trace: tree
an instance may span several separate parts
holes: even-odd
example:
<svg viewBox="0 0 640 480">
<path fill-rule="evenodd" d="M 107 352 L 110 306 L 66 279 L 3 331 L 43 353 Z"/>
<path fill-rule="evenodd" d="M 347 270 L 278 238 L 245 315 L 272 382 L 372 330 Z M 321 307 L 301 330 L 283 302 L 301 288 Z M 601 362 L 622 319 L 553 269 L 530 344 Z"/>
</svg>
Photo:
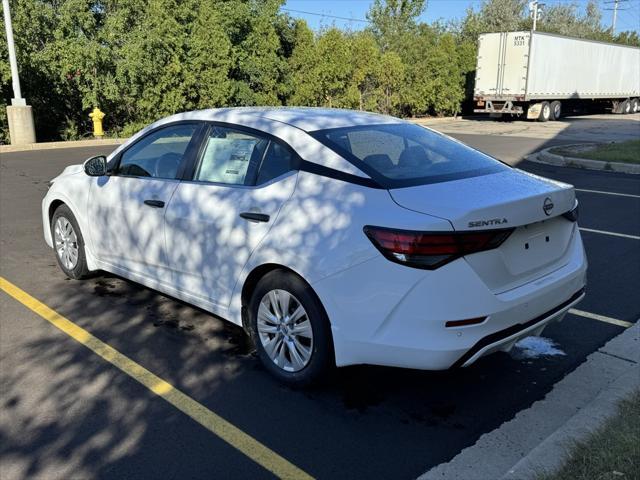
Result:
<svg viewBox="0 0 640 480">
<path fill-rule="evenodd" d="M 321 105 L 322 101 L 319 95 L 319 79 L 316 74 L 317 53 L 314 34 L 305 22 L 301 21 L 295 25 L 294 44 L 295 44 L 288 62 L 291 75 L 291 95 L 289 99 L 289 104 L 315 106 Z"/>
<path fill-rule="evenodd" d="M 194 106 L 193 99 L 188 98 L 188 90 L 186 81 L 188 60 L 186 53 L 187 38 L 182 16 L 185 12 L 180 7 L 175 0 L 149 0 L 148 7 L 141 15 L 141 21 L 131 29 L 119 53 L 120 57 L 116 70 L 116 77 L 120 93 L 128 106 L 127 116 L 131 119 L 127 133 L 163 116 L 190 109 Z"/>
<path fill-rule="evenodd" d="M 291 62 L 294 79 L 294 93 L 291 99 L 291 103 L 300 105 L 338 107 L 350 106 L 347 96 L 348 84 L 352 71 L 349 39 L 347 35 L 334 27 L 321 32 L 316 39 L 311 32 L 304 28 L 298 32 L 298 42 L 292 55 Z"/>
<path fill-rule="evenodd" d="M 478 9 L 469 9 L 461 23 L 423 23 L 418 20 L 427 5 L 426 0 L 374 0 L 368 15 L 372 25 L 363 31 L 343 31 L 333 27 L 314 33 L 303 20 L 297 20 L 280 11 L 285 0 L 11 0 L 16 44 L 23 93 L 33 107 L 38 140 L 79 138 L 92 132 L 88 112 L 96 105 L 106 112 L 105 125 L 108 133 L 128 134 L 165 115 L 190 109 L 237 105 L 301 105 L 345 107 L 379 111 L 399 115 L 450 114 L 459 111 L 465 97 L 471 97 L 479 33 L 531 28 L 525 0 L 483 0 Z M 551 4 L 539 19 L 539 30 L 580 37 L 640 46 L 638 32 L 613 33 L 602 25 L 599 7 L 593 0 L 580 7 L 570 3 Z M 12 96 L 5 36 L 0 33 L 0 142 L 8 141 L 5 108 Z"/>
<path fill-rule="evenodd" d="M 538 25 L 538 30 L 553 33 L 574 37 L 595 39 L 602 40 L 613 40 L 608 31 L 603 28 L 601 24 L 602 15 L 596 3 L 590 1 L 586 5 L 584 15 L 581 14 L 576 4 L 561 4 L 553 5 L 543 11 Z"/>
<path fill-rule="evenodd" d="M 278 10 L 282 4 L 283 0 L 255 0 L 247 2 L 234 2 L 234 20 L 239 21 L 245 25 L 238 25 L 237 32 L 245 29 L 244 34 L 239 42 L 234 45 L 235 68 L 232 72 L 234 88 L 234 105 L 277 105 L 281 104 L 279 97 L 279 87 L 283 70 L 285 66 L 283 59 L 279 56 L 280 44 L 280 39 L 274 25 Z"/>
<path fill-rule="evenodd" d="M 351 75 L 348 88 L 349 106 L 361 110 L 372 110 L 376 108 L 377 104 L 376 92 L 379 73 L 380 75 L 380 52 L 374 35 L 368 31 L 363 31 L 352 34 L 349 40 L 350 44 L 350 55 Z"/>
<path fill-rule="evenodd" d="M 401 44 L 404 36 L 408 34 L 417 27 L 417 19 L 424 11 L 426 4 L 425 0 L 375 0 L 367 14 L 367 18 L 372 24 L 372 30 L 383 50 L 392 49 L 397 51 Z"/>
<path fill-rule="evenodd" d="M 467 9 L 466 17 L 463 20 L 460 33 L 464 39 L 471 41 L 476 45 L 478 35 L 482 33 L 493 32 L 512 31 L 522 29 L 526 20 L 525 13 L 525 7 L 527 4 L 527 0 L 483 0 L 477 13 L 472 7 Z"/>
<path fill-rule="evenodd" d="M 391 50 L 382 54 L 378 65 L 377 78 L 381 94 L 378 103 L 378 109 L 384 113 L 391 114 L 397 111 L 400 101 L 400 93 L 401 87 L 404 83 L 405 67 L 399 55 Z"/>
<path fill-rule="evenodd" d="M 209 2 L 200 2 L 196 7 L 196 13 L 194 22 L 186 43 L 188 68 L 185 69 L 186 97 L 193 103 L 196 108 L 208 108 L 225 106 L 229 104 L 232 93 L 232 87 L 229 75 L 233 64 L 231 55 L 232 43 L 224 28 L 223 12 Z"/>
<path fill-rule="evenodd" d="M 323 106 L 332 107 L 345 106 L 344 97 L 347 89 L 346 84 L 351 72 L 350 57 L 349 47 L 346 35 L 340 30 L 336 28 L 330 28 L 323 33 L 319 38 L 316 45 L 317 53 L 316 58 L 317 62 L 312 72 L 316 78 Z"/>
</svg>

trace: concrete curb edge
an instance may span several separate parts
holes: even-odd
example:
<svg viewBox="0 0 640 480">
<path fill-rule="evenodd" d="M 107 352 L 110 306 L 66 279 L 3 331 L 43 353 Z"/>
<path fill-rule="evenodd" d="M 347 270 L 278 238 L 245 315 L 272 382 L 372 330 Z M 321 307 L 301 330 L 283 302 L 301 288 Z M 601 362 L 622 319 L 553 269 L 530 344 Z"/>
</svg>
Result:
<svg viewBox="0 0 640 480">
<path fill-rule="evenodd" d="M 533 480 L 543 473 L 555 471 L 563 464 L 572 446 L 577 442 L 585 439 L 617 411 L 618 402 L 640 386 L 640 324 L 637 323 L 588 356 L 585 362 L 558 382 L 544 399 L 535 402 L 528 408 L 519 412 L 513 419 L 504 423 L 496 429 L 481 436 L 474 445 L 463 450 L 449 462 L 438 465 L 421 476 L 420 480 L 450 479 L 465 480 L 484 480 L 490 478 L 506 480 Z"/>
<path fill-rule="evenodd" d="M 636 364 L 623 374 L 598 396 L 528 454 L 503 476 L 501 480 L 509 480 L 532 479 L 543 473 L 553 473 L 562 467 L 566 458 L 570 455 L 571 449 L 578 441 L 583 440 L 603 426 L 606 421 L 617 413 L 619 403 L 633 393 L 638 387 L 638 378 L 640 378 L 640 365 Z"/>
<path fill-rule="evenodd" d="M 554 148 L 558 148 L 558 146 L 553 146 L 541 150 L 532 154 L 525 156 L 526 160 L 534 162 L 558 166 L 574 167 L 595 170 L 600 170 L 631 174 L 640 174 L 640 164 L 634 164 L 615 162 L 610 162 L 562 156 L 557 154 L 551 153 L 550 150 Z M 582 142 L 582 144 L 562 145 L 564 147 L 579 145 L 589 145 Z"/>
<path fill-rule="evenodd" d="M 128 138 L 118 138 L 116 139 L 94 139 L 90 140 L 68 141 L 51 142 L 35 143 L 23 145 L 0 145 L 0 154 L 5 153 L 10 153 L 28 151 L 46 150 L 66 148 L 84 147 L 105 146 L 119 145 L 125 142 Z"/>
</svg>

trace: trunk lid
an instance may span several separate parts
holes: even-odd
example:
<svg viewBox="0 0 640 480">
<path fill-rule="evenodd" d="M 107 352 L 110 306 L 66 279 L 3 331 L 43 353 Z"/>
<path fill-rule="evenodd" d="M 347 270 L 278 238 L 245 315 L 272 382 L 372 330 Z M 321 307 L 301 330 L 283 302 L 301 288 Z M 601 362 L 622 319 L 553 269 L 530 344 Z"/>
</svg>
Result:
<svg viewBox="0 0 640 480">
<path fill-rule="evenodd" d="M 404 208 L 449 220 L 456 231 L 489 230 L 507 228 L 515 229 L 506 241 L 497 249 L 466 255 L 466 260 L 494 293 L 501 293 L 545 275 L 566 264 L 575 224 L 561 215 L 575 207 L 575 193 L 572 186 L 533 175 L 515 169 L 494 174 L 446 182 L 389 190 L 394 201 Z"/>
</svg>

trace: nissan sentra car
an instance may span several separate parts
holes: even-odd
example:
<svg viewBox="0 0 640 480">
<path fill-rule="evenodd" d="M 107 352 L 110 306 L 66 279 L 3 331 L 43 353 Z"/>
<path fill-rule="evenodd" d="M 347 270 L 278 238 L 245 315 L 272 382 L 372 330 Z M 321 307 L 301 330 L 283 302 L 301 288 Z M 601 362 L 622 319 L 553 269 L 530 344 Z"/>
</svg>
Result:
<svg viewBox="0 0 640 480">
<path fill-rule="evenodd" d="M 264 367 L 283 382 L 300 385 L 315 381 L 336 365 L 369 364 L 434 370 L 468 366 L 487 353 L 509 350 L 522 337 L 539 334 L 550 322 L 558 320 L 584 296 L 587 262 L 577 223 L 577 200 L 572 186 L 523 172 L 437 132 L 393 117 L 345 110 L 308 108 L 223 108 L 176 114 L 146 127 L 109 155 L 90 158 L 82 165 L 71 166 L 53 180 L 41 206 L 45 240 L 54 250 L 62 271 L 77 280 L 96 270 L 108 271 L 197 306 L 241 326 L 250 334 Z"/>
</svg>

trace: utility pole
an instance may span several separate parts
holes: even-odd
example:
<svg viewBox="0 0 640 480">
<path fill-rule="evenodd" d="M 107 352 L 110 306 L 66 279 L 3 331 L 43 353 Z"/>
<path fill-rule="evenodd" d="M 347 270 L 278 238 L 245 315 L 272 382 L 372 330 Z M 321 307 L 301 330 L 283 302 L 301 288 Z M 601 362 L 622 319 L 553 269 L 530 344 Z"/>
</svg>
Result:
<svg viewBox="0 0 640 480">
<path fill-rule="evenodd" d="M 11 73 L 13 93 L 13 97 L 11 101 L 11 106 L 7 106 L 7 112 L 9 128 L 10 132 L 11 144 L 22 144 L 35 143 L 35 131 L 33 119 L 32 107 L 26 104 L 26 100 L 22 97 L 13 34 L 12 22 L 9 4 L 9 0 L 2 0 L 10 67 Z"/>
<path fill-rule="evenodd" d="M 629 1 L 627 0 L 613 0 L 611 1 L 604 2 L 607 4 L 613 4 L 613 8 L 606 8 L 605 10 L 609 11 L 613 11 L 612 18 L 611 33 L 615 35 L 617 20 L 617 16 L 618 10 L 627 10 L 624 8 L 619 8 L 621 2 Z"/>
</svg>

